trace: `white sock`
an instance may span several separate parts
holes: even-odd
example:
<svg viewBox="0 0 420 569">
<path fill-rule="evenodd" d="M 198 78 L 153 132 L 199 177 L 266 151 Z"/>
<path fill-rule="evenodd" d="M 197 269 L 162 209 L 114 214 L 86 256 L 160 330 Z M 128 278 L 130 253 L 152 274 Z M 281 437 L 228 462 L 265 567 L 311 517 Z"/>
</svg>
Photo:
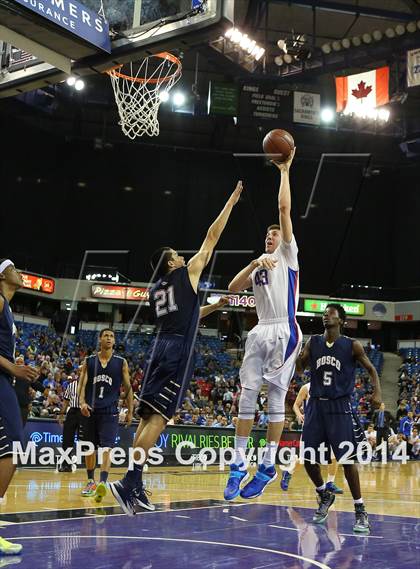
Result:
<svg viewBox="0 0 420 569">
<path fill-rule="evenodd" d="M 294 455 L 294 459 L 292 459 L 289 465 L 285 468 L 286 470 L 289 474 L 293 474 L 294 471 L 299 462 L 299 459 L 297 455 Z"/>
<path fill-rule="evenodd" d="M 356 505 L 365 503 L 363 502 L 363 498 L 361 498 L 357 500 L 354 500 L 354 504 Z"/>
<path fill-rule="evenodd" d="M 322 486 L 318 487 L 316 487 L 316 490 L 319 492 L 323 492 L 326 488 L 326 484 L 324 483 Z"/>
<path fill-rule="evenodd" d="M 333 483 L 335 479 L 335 475 L 328 475 L 327 479 L 327 483 Z"/>
<path fill-rule="evenodd" d="M 277 448 L 278 448 L 278 443 L 273 441 L 267 443 L 266 447 L 266 451 L 264 455 L 263 462 L 263 464 L 266 468 L 275 465 Z"/>
<path fill-rule="evenodd" d="M 241 455 L 242 454 L 243 456 L 247 448 L 248 438 L 247 436 L 235 436 L 235 459 L 234 464 L 238 466 L 244 463 L 244 459 Z M 244 451 L 240 454 L 240 450 Z M 244 465 L 244 470 L 246 469 Z"/>
</svg>

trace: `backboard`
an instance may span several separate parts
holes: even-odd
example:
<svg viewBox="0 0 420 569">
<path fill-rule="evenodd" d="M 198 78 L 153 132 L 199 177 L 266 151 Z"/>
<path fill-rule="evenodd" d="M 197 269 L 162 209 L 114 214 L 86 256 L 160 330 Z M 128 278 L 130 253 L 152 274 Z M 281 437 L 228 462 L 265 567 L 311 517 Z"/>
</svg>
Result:
<svg viewBox="0 0 420 569">
<path fill-rule="evenodd" d="M 111 54 L 106 53 L 91 46 L 89 56 L 71 59 L 71 73 L 80 76 L 103 72 L 113 66 L 137 60 L 144 56 L 163 51 L 180 50 L 185 51 L 200 44 L 205 45 L 223 34 L 233 21 L 234 0 L 82 0 L 83 6 L 103 16 L 109 25 L 111 40 Z M 17 95 L 23 92 L 60 82 L 67 78 L 70 69 L 63 67 L 59 68 L 53 57 L 32 57 L 27 45 L 17 45 L 13 49 L 2 41 L 1 32 L 2 24 L 0 12 L 0 98 Z M 63 52 L 60 38 L 54 46 L 58 62 Z M 56 5 L 70 0 L 51 0 Z M 12 49 L 15 58 L 9 57 Z M 28 32 L 32 22 L 28 21 Z"/>
</svg>

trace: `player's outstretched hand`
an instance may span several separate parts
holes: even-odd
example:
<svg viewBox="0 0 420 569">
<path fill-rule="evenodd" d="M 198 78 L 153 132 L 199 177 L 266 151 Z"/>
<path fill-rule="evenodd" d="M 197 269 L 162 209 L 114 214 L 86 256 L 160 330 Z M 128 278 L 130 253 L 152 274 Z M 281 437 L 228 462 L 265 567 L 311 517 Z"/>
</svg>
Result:
<svg viewBox="0 0 420 569">
<path fill-rule="evenodd" d="M 289 159 L 285 162 L 278 162 L 274 160 L 270 161 L 281 171 L 289 171 L 289 170 L 294 158 L 296 150 L 295 146 L 291 153 Z"/>
<path fill-rule="evenodd" d="M 221 308 L 229 304 L 230 300 L 230 297 L 227 295 L 225 296 L 220 297 L 217 303 L 217 305 L 220 309 Z"/>
<path fill-rule="evenodd" d="M 36 380 L 39 376 L 39 371 L 36 367 L 24 365 L 14 365 L 13 371 L 13 375 L 17 378 L 24 379 L 28 381 L 32 381 Z"/>
<path fill-rule="evenodd" d="M 83 416 L 90 417 L 90 411 L 93 409 L 86 403 L 85 403 L 81 405 L 81 412 Z"/>
<path fill-rule="evenodd" d="M 278 261 L 275 259 L 269 257 L 265 257 L 265 258 L 256 259 L 252 264 L 253 264 L 253 268 L 263 268 L 269 270 L 273 270 L 276 266 Z"/>
<path fill-rule="evenodd" d="M 243 184 L 241 180 L 239 180 L 237 184 L 235 189 L 230 198 L 232 205 L 236 205 L 238 202 L 240 198 L 241 194 L 243 190 Z"/>
</svg>

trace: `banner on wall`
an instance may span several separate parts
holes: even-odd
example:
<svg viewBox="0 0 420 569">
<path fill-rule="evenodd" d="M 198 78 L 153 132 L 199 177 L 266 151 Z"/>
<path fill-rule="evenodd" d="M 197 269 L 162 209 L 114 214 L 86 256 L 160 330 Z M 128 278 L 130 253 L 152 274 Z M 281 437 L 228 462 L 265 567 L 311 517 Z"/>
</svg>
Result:
<svg viewBox="0 0 420 569">
<path fill-rule="evenodd" d="M 299 92 L 295 91 L 294 94 L 293 121 L 300 123 L 318 125 L 320 124 L 320 95 L 315 93 Z"/>
<path fill-rule="evenodd" d="M 407 51 L 407 83 L 408 87 L 414 87 L 420 85 L 420 48 Z"/>
<path fill-rule="evenodd" d="M 140 302 L 149 300 L 149 292 L 147 288 L 139 287 L 128 287 L 116 285 L 109 285 L 100 284 L 96 285 L 92 285 L 91 292 L 91 296 L 95 298 L 100 298 L 116 300 L 131 301 Z"/>
<path fill-rule="evenodd" d="M 55 287 L 55 282 L 53 279 L 31 274 L 21 272 L 21 276 L 23 281 L 23 286 L 24 288 L 49 294 L 54 293 Z"/>
<path fill-rule="evenodd" d="M 389 103 L 389 66 L 384 67 L 358 74 L 342 77 L 336 77 L 336 108 L 337 112 L 341 112 L 350 113 L 370 110 Z"/>
</svg>

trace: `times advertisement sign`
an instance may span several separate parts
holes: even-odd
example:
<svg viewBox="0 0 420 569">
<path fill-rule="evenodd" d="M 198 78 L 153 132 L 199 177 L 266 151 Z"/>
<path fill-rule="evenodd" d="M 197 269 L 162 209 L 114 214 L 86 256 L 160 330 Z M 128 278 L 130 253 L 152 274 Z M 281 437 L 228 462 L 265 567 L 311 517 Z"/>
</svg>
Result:
<svg viewBox="0 0 420 569">
<path fill-rule="evenodd" d="M 95 298 L 139 302 L 149 300 L 149 292 L 147 288 L 143 287 L 129 287 L 117 285 L 111 285 L 97 284 L 91 286 L 91 296 Z"/>
<path fill-rule="evenodd" d="M 21 272 L 22 279 L 24 288 L 45 293 L 50 294 L 54 293 L 55 287 L 55 282 L 53 279 L 31 274 Z"/>
</svg>

